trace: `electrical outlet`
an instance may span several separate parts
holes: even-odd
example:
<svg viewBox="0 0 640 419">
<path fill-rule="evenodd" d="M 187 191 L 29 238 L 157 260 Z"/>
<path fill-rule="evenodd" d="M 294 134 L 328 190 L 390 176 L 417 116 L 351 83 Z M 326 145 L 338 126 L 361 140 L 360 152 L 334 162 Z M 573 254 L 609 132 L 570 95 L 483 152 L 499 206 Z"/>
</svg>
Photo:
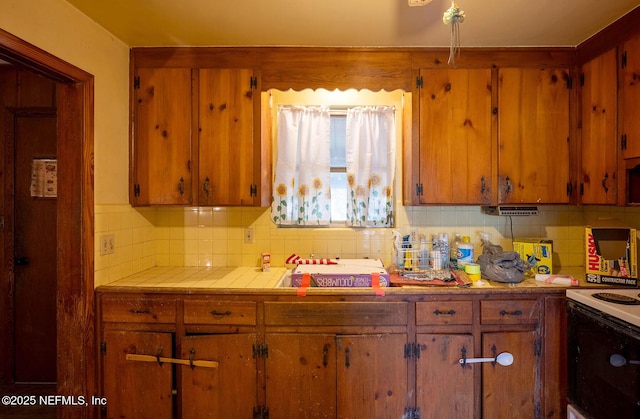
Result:
<svg viewBox="0 0 640 419">
<path fill-rule="evenodd" d="M 100 255 L 106 255 L 114 253 L 115 249 L 115 244 L 114 235 L 102 235 L 104 236 L 100 236 Z"/>
<path fill-rule="evenodd" d="M 249 227 L 244 229 L 244 242 L 247 243 L 253 243 L 254 241 L 254 233 L 253 228 Z"/>
</svg>

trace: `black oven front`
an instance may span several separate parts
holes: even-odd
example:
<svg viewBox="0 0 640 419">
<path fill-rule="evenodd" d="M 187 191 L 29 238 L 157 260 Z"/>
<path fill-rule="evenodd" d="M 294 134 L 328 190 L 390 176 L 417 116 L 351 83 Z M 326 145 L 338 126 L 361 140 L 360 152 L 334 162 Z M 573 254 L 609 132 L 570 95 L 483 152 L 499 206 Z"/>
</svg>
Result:
<svg viewBox="0 0 640 419">
<path fill-rule="evenodd" d="M 578 408 L 585 417 L 596 419 L 640 419 L 640 328 L 577 302 L 568 299 L 568 400 L 571 405 Z"/>
</svg>

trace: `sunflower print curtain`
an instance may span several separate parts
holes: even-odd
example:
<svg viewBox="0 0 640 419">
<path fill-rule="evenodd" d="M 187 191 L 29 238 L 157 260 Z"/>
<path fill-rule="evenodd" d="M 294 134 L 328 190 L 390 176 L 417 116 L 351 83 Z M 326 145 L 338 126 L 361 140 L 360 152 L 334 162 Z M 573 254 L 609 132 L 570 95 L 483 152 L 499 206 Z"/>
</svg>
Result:
<svg viewBox="0 0 640 419">
<path fill-rule="evenodd" d="M 278 126 L 277 155 L 271 212 L 273 221 L 279 225 L 326 225 L 330 223 L 330 111 L 328 106 L 280 106 L 278 110 Z"/>
<path fill-rule="evenodd" d="M 346 133 L 346 157 L 348 190 L 347 209 L 347 224 L 354 226 L 361 226 L 378 227 L 391 225 L 393 202 L 393 187 L 395 167 L 395 153 L 396 149 L 394 107 L 390 106 L 351 107 L 347 112 Z"/>
</svg>

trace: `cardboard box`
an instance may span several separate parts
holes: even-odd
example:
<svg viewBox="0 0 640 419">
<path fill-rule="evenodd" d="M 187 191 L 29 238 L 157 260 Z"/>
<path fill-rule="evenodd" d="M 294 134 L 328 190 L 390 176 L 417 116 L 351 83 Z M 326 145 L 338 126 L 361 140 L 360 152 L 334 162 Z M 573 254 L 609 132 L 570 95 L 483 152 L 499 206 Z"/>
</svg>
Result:
<svg viewBox="0 0 640 419">
<path fill-rule="evenodd" d="M 636 229 L 628 227 L 616 220 L 602 220 L 585 228 L 586 257 L 585 262 L 586 281 L 589 283 L 614 285 L 619 286 L 638 286 L 637 255 L 637 236 Z"/>
<path fill-rule="evenodd" d="M 518 253 L 523 260 L 528 262 L 531 266 L 530 270 L 524 274 L 528 275 L 543 274 L 553 274 L 553 240 L 530 238 L 521 238 L 519 239 L 515 239 L 513 245 L 514 251 Z"/>
<path fill-rule="evenodd" d="M 295 287 L 299 287 L 304 273 L 309 273 L 311 277 L 311 287 L 372 287 L 371 273 L 376 272 L 380 274 L 380 287 L 387 287 L 390 285 L 389 276 L 383 265 L 381 260 L 375 259 L 339 259 L 338 264 L 332 265 L 299 265 L 294 268 L 291 277 L 291 286 Z"/>
</svg>

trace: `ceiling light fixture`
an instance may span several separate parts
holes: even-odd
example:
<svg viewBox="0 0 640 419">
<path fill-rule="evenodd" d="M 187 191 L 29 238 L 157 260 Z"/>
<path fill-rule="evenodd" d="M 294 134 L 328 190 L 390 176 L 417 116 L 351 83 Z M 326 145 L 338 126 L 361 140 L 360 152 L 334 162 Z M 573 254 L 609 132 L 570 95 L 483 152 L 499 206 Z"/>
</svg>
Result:
<svg viewBox="0 0 640 419">
<path fill-rule="evenodd" d="M 408 0 L 408 5 L 411 6 L 422 6 L 427 4 L 431 2 L 433 0 Z"/>
<path fill-rule="evenodd" d="M 465 17 L 464 11 L 461 10 L 455 2 L 455 0 L 452 0 L 451 8 L 444 12 L 443 19 L 443 24 L 451 24 L 450 53 L 448 61 L 449 65 L 455 66 L 455 58 L 460 56 L 460 41 L 459 24 L 463 22 Z"/>
</svg>

